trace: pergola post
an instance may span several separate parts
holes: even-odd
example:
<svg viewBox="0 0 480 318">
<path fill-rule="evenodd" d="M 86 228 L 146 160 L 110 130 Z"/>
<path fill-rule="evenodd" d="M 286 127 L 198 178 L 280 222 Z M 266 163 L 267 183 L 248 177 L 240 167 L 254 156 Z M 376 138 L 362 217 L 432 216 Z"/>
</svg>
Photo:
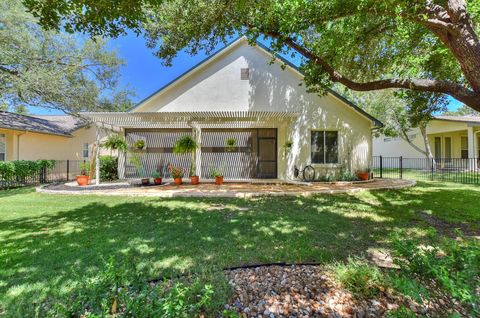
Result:
<svg viewBox="0 0 480 318">
<path fill-rule="evenodd" d="M 201 128 L 197 126 L 194 126 L 193 128 L 195 140 L 197 144 L 196 154 L 195 159 L 195 174 L 201 178 L 202 166 L 201 168 L 202 163 L 201 158 Z"/>
<path fill-rule="evenodd" d="M 98 185 L 100 184 L 100 139 L 100 135 L 99 126 L 97 125 L 95 125 L 96 129 L 96 145 L 97 145 L 95 153 L 95 162 L 96 160 L 95 167 L 95 184 Z"/>
</svg>

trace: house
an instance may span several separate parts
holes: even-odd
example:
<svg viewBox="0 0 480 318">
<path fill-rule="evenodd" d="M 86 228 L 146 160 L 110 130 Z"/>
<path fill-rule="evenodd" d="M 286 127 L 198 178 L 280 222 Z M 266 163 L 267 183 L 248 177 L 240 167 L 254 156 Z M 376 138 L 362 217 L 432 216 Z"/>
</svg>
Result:
<svg viewBox="0 0 480 318">
<path fill-rule="evenodd" d="M 82 160 L 86 159 L 90 156 L 91 148 L 96 139 L 95 133 L 95 128 L 87 125 L 86 121 L 80 119 L 76 117 L 64 115 L 22 115 L 8 112 L 0 111 L 0 161 L 23 160 L 51 159 L 60 160 Z"/>
<path fill-rule="evenodd" d="M 131 178 L 157 170 L 164 171 L 169 164 L 188 168 L 189 155 L 174 155 L 172 149 L 176 140 L 185 135 L 192 135 L 201 146 L 197 151 L 195 172 L 203 179 L 209 178 L 213 169 L 220 170 L 226 179 L 248 179 L 265 178 L 286 180 L 293 179 L 294 167 L 315 166 L 318 176 L 339 174 L 342 170 L 356 171 L 369 168 L 371 164 L 372 148 L 372 131 L 383 124 L 332 90 L 324 96 L 308 92 L 304 86 L 300 86 L 302 75 L 295 66 L 280 58 L 270 65 L 271 52 L 260 43 L 251 47 L 243 36 L 146 98 L 128 113 L 85 113 L 101 130 L 112 129 L 124 135 L 131 147 L 137 140 L 145 140 L 146 148 L 136 153 L 128 153 L 120 161 L 120 177 Z M 132 156 L 141 157 L 141 170 L 132 160 Z M 234 149 L 227 149 L 226 140 L 234 140 Z M 282 65 L 287 65 L 284 71 Z"/>
<path fill-rule="evenodd" d="M 458 159 L 462 159 L 473 168 L 477 168 L 477 160 L 466 160 L 469 159 L 480 158 L 480 117 L 476 116 L 437 116 L 429 122 L 426 130 L 432 153 L 441 168 L 454 163 Z M 373 139 L 373 152 L 374 156 L 413 158 L 423 158 L 426 156 L 399 137 L 393 138 L 382 135 Z M 417 128 L 409 132 L 409 138 L 415 145 L 421 149 L 425 149 L 424 139 Z"/>
</svg>

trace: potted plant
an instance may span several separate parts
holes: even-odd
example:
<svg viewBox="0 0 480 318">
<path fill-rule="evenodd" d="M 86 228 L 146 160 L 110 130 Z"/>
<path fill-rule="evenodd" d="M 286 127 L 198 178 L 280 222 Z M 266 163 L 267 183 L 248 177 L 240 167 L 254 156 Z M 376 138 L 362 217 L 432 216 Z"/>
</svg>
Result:
<svg viewBox="0 0 480 318">
<path fill-rule="evenodd" d="M 170 174 L 174 180 L 174 182 L 176 185 L 180 185 L 183 183 L 182 179 L 184 175 L 184 172 L 182 168 L 181 167 L 177 167 L 170 165 L 168 168 L 168 170 Z"/>
<path fill-rule="evenodd" d="M 211 175 L 215 180 L 215 184 L 218 185 L 222 185 L 223 183 L 223 178 L 224 180 L 223 174 L 220 170 L 216 169 L 214 169 L 213 171 L 212 169 Z"/>
<path fill-rule="evenodd" d="M 162 179 L 161 174 L 157 171 L 155 171 L 152 175 L 153 180 L 155 185 L 161 185 L 162 183 Z"/>
<path fill-rule="evenodd" d="M 235 151 L 237 146 L 237 142 L 236 139 L 232 138 L 227 138 L 225 142 L 225 149 L 227 152 L 231 152 Z"/>
<path fill-rule="evenodd" d="M 146 145 L 144 140 L 138 139 L 140 140 L 135 141 L 133 145 L 133 148 L 138 150 L 142 150 L 144 149 Z"/>
<path fill-rule="evenodd" d="M 362 181 L 365 181 L 370 179 L 370 169 L 364 169 L 366 170 L 361 170 L 356 172 L 357 177 Z"/>
<path fill-rule="evenodd" d="M 128 145 L 124 138 L 121 136 L 117 134 L 113 134 L 108 136 L 107 140 L 103 143 L 103 147 L 110 150 L 110 155 L 112 155 L 112 150 L 116 150 L 120 152 L 126 152 L 128 149 Z"/>
<path fill-rule="evenodd" d="M 138 153 L 132 153 L 130 160 L 130 163 L 136 167 L 137 172 L 141 179 L 141 184 L 145 186 L 150 184 L 150 179 L 147 177 L 146 176 L 145 170 L 142 163 L 140 156 Z"/>
<path fill-rule="evenodd" d="M 193 185 L 199 184 L 199 177 L 195 173 L 196 150 L 198 146 L 195 140 L 191 136 L 187 135 L 177 140 L 172 151 L 176 154 L 184 154 L 191 153 L 191 159 L 189 171 L 189 176 Z"/>
<path fill-rule="evenodd" d="M 80 175 L 76 176 L 76 180 L 78 185 L 81 186 L 85 186 L 89 184 L 89 169 L 90 171 L 89 163 L 85 162 L 84 162 L 80 164 Z"/>
</svg>

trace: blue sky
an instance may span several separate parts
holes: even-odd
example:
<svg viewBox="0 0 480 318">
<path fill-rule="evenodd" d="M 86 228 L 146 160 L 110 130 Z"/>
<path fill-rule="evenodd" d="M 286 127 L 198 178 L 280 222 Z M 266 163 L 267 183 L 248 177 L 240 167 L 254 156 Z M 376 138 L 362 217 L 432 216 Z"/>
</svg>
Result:
<svg viewBox="0 0 480 318">
<path fill-rule="evenodd" d="M 181 51 L 173 61 L 172 67 L 164 67 L 161 60 L 153 55 L 153 51 L 147 48 L 145 44 L 145 40 L 141 37 L 136 37 L 133 33 L 128 35 L 109 41 L 109 47 L 118 51 L 118 55 L 125 61 L 126 65 L 121 68 L 121 85 L 129 88 L 136 92 L 135 102 L 139 101 L 148 96 L 192 67 L 206 58 L 205 54 L 201 53 L 195 56 L 191 56 Z M 52 112 L 39 108 L 30 109 L 31 112 L 37 114 L 52 114 Z M 454 109 L 458 107 L 460 103 L 452 99 L 449 109 Z M 217 50 L 224 46 L 220 45 Z"/>
</svg>

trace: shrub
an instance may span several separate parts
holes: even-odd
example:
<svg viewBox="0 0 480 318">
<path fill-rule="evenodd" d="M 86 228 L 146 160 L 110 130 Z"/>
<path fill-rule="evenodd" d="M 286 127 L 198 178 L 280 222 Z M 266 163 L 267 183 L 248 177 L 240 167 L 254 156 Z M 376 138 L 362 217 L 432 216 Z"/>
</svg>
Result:
<svg viewBox="0 0 480 318">
<path fill-rule="evenodd" d="M 16 160 L 14 161 L 4 161 L 0 162 L 0 180 L 7 181 L 16 181 L 25 182 L 29 178 L 34 178 L 38 177 L 42 180 L 42 175 L 39 174 L 46 169 L 52 169 L 55 165 L 55 160 L 38 160 L 34 161 L 26 160 Z"/>
<path fill-rule="evenodd" d="M 393 238 L 395 262 L 400 265 L 403 274 L 412 278 L 417 279 L 425 284 L 425 286 L 431 287 L 432 281 L 452 298 L 455 299 L 468 306 L 478 314 L 480 306 L 480 299 L 477 291 L 480 274 L 480 242 L 473 238 L 463 238 L 455 240 L 448 238 L 442 238 L 438 240 L 434 233 L 431 238 L 430 246 L 426 247 L 416 238 L 405 239 L 405 235 L 398 235 Z"/>
<path fill-rule="evenodd" d="M 118 179 L 118 159 L 117 157 L 109 156 L 101 156 L 100 159 L 100 180 L 103 181 L 109 181 Z"/>
</svg>

